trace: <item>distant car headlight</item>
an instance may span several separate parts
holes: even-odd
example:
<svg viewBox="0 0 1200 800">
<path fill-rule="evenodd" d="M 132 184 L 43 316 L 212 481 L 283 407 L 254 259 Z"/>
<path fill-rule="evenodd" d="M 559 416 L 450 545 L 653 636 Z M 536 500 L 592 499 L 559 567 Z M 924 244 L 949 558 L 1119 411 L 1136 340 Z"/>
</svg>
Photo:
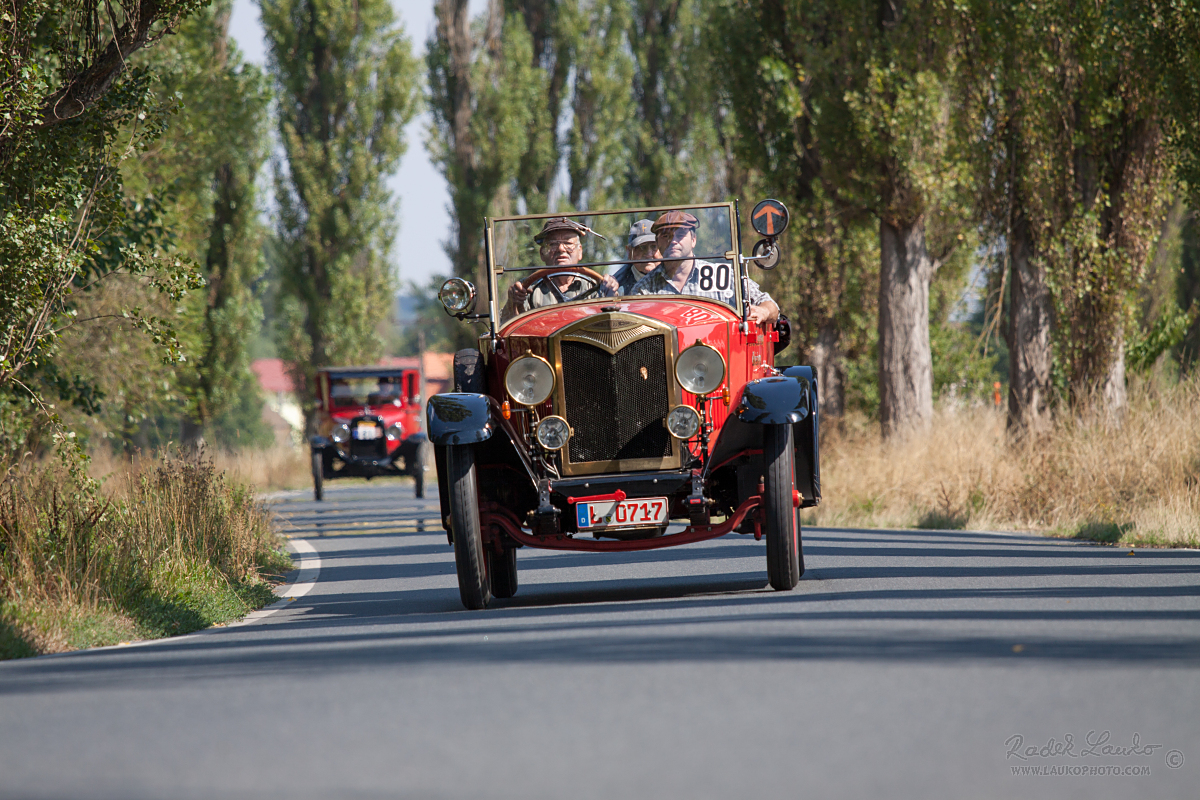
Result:
<svg viewBox="0 0 1200 800">
<path fill-rule="evenodd" d="M 505 385 L 508 392 L 517 402 L 530 406 L 542 404 L 550 395 L 554 387 L 554 373 L 549 363 L 543 358 L 532 355 L 526 355 L 518 358 L 510 364 L 505 374 Z"/>
<path fill-rule="evenodd" d="M 699 415 L 696 410 L 688 406 L 681 405 L 671 409 L 666 418 L 666 426 L 670 434 L 679 439 L 685 440 L 695 436 L 699 430 L 701 421 Z"/>
<path fill-rule="evenodd" d="M 558 450 L 566 445 L 571 433 L 570 428 L 566 420 L 557 416 L 550 416 L 541 420 L 538 424 L 536 435 L 538 441 L 541 446 L 549 450 Z"/>
<path fill-rule="evenodd" d="M 403 439 L 403 428 L 399 422 L 395 422 L 388 426 L 386 430 L 386 436 L 389 441 L 397 441 Z"/>
<path fill-rule="evenodd" d="M 346 423 L 341 423 L 335 426 L 331 434 L 331 437 L 335 443 L 342 444 L 350 440 L 350 426 Z"/>
<path fill-rule="evenodd" d="M 444 283 L 439 291 L 438 298 L 448 312 L 452 314 L 469 313 L 474 305 L 476 294 L 475 287 L 470 282 L 460 278 L 451 278 Z"/>
<path fill-rule="evenodd" d="M 683 351 L 675 363 L 675 373 L 677 379 L 684 389 L 694 394 L 701 395 L 714 391 L 723 381 L 725 374 L 725 363 L 719 352 L 710 346 L 703 344 L 697 344 Z"/>
</svg>

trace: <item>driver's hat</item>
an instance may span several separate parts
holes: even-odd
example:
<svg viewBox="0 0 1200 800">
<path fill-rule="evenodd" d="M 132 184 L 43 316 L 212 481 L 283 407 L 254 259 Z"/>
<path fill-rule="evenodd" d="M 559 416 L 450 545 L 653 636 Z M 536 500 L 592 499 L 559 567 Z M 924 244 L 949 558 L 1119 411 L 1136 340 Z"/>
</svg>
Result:
<svg viewBox="0 0 1200 800">
<path fill-rule="evenodd" d="M 681 211 L 675 210 L 664 213 L 656 220 L 651 229 L 653 233 L 657 234 L 661 231 L 679 228 L 694 230 L 698 227 L 698 220 L 694 215 Z"/>
<path fill-rule="evenodd" d="M 546 220 L 540 232 L 534 236 L 534 242 L 540 246 L 549 233 L 562 230 L 569 231 L 581 237 L 589 231 L 586 227 L 566 217 L 554 217 Z"/>
</svg>

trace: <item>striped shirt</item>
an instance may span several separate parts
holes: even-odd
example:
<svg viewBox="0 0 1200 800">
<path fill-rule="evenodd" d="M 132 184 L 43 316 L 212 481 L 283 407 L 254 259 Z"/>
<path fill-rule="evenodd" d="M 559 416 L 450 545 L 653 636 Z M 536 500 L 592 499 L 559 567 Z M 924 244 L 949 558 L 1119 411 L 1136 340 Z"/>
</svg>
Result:
<svg viewBox="0 0 1200 800">
<path fill-rule="evenodd" d="M 736 270 L 727 262 L 714 263 L 694 258 L 692 269 L 681 291 L 667 280 L 668 271 L 661 265 L 636 284 L 630 293 L 635 295 L 656 294 L 676 294 L 697 296 L 719 301 L 731 306 L 735 306 L 736 291 L 734 282 L 737 278 Z M 771 299 L 757 284 L 753 279 L 746 278 L 747 298 L 752 305 L 759 305 Z"/>
</svg>

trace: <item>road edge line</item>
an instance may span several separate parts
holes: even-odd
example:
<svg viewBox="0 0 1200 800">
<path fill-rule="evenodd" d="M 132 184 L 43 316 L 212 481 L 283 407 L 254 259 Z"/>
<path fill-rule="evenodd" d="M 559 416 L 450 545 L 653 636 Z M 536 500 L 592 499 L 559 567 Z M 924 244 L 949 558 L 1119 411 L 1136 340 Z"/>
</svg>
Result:
<svg viewBox="0 0 1200 800">
<path fill-rule="evenodd" d="M 290 605 L 294 600 L 307 594 L 315 586 L 320 574 L 322 562 L 316 549 L 305 539 L 289 539 L 289 546 L 300 555 L 299 573 L 294 582 L 274 588 L 274 593 L 281 599 L 265 607 L 249 613 L 240 620 L 210 627 L 192 634 L 197 635 L 208 634 L 231 628 L 240 627 L 257 622 Z"/>
</svg>

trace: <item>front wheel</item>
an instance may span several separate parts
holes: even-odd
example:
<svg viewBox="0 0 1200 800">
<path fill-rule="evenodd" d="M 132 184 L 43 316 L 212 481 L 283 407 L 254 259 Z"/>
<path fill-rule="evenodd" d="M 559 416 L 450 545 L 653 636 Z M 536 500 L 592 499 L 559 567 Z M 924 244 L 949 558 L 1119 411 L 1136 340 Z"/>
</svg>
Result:
<svg viewBox="0 0 1200 800">
<path fill-rule="evenodd" d="M 795 587 L 804 571 L 798 515 L 793 500 L 793 493 L 795 489 L 793 434 L 791 424 L 767 425 L 764 429 L 764 493 L 762 504 L 767 550 L 767 567 L 769 583 L 774 590 L 787 591 Z"/>
<path fill-rule="evenodd" d="M 474 447 L 470 445 L 455 445 L 447 448 L 446 456 L 451 530 L 453 534 L 456 568 L 462 602 L 466 608 L 473 610 L 485 608 L 492 598 L 491 588 L 487 567 L 488 560 L 482 540 L 476 476 Z"/>
<path fill-rule="evenodd" d="M 319 502 L 323 500 L 323 456 L 321 451 L 313 450 L 311 455 L 313 480 L 314 484 L 314 500 Z"/>
</svg>

